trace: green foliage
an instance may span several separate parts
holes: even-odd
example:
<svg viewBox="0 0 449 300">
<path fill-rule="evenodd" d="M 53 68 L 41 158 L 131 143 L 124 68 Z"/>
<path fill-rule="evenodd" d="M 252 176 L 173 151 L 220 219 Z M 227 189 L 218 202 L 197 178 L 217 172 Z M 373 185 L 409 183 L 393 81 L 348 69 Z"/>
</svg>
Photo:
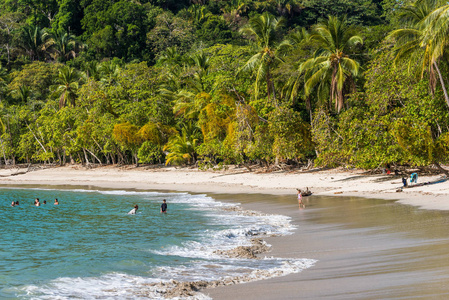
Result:
<svg viewBox="0 0 449 300">
<path fill-rule="evenodd" d="M 149 163 L 153 164 L 157 163 L 161 163 L 163 158 L 163 153 L 160 146 L 152 143 L 151 141 L 145 141 L 141 146 L 138 151 L 138 156 L 140 164 L 141 163 Z"/>
<path fill-rule="evenodd" d="M 312 158 L 319 166 L 343 166 L 374 168 L 388 164 L 406 164 L 416 166 L 449 162 L 449 99 L 445 94 L 445 81 L 449 73 L 446 57 L 448 42 L 447 3 L 430 0 L 408 1 L 370 0 L 266 0 L 194 1 L 152 0 L 135 1 L 121 0 L 0 0 L 0 151 L 0 162 L 18 162 L 126 164 L 135 163 L 197 164 L 204 167 L 257 163 L 265 165 L 283 163 L 299 164 Z"/>
<path fill-rule="evenodd" d="M 22 70 L 13 71 L 10 75 L 12 79 L 8 86 L 8 90 L 16 90 L 23 86 L 27 87 L 33 95 L 33 97 L 38 99 L 45 100 L 48 96 L 52 85 L 59 72 L 58 71 L 59 65 L 55 64 L 49 64 L 41 62 L 34 62 L 24 66 Z"/>
</svg>

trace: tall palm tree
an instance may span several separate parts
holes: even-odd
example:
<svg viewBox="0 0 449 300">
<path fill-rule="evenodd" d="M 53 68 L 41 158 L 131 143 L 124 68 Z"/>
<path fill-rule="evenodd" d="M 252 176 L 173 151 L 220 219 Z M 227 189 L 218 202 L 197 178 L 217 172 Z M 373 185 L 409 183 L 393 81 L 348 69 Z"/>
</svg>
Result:
<svg viewBox="0 0 449 300">
<path fill-rule="evenodd" d="M 400 15 L 407 25 L 405 28 L 395 30 L 387 37 L 396 39 L 395 52 L 395 62 L 399 60 L 407 60 L 410 72 L 415 66 L 419 66 L 418 71 L 421 77 L 428 72 L 430 86 L 432 93 L 434 93 L 438 76 L 439 81 L 442 88 L 447 105 L 449 106 L 449 98 L 439 66 L 439 61 L 442 57 L 445 50 L 449 43 L 448 35 L 449 31 L 449 5 L 439 6 L 439 1 L 435 0 L 419 0 L 414 3 L 402 9 Z"/>
<path fill-rule="evenodd" d="M 28 54 L 33 62 L 35 60 L 40 60 L 45 58 L 46 40 L 47 35 L 46 31 L 38 26 L 29 25 L 22 28 L 21 39 L 21 48 L 25 50 Z"/>
<path fill-rule="evenodd" d="M 291 46 L 288 40 L 279 41 L 279 30 L 284 23 L 284 19 L 277 19 L 265 12 L 264 14 L 251 18 L 246 26 L 240 29 L 240 32 L 254 40 L 254 52 L 256 52 L 245 64 L 239 71 L 252 71 L 256 73 L 255 90 L 255 98 L 257 99 L 261 81 L 265 80 L 267 87 L 267 94 L 269 100 L 271 96 L 274 103 L 276 96 L 274 86 L 271 75 L 271 70 L 277 63 L 282 62 L 281 58 Z"/>
<path fill-rule="evenodd" d="M 59 99 L 59 107 L 62 108 L 69 103 L 73 106 L 75 106 L 76 93 L 78 89 L 79 85 L 79 81 L 80 77 L 78 72 L 73 68 L 67 66 L 63 66 L 59 71 L 58 79 L 57 80 L 58 84 L 56 88 L 56 93 L 60 94 Z"/>
<path fill-rule="evenodd" d="M 363 43 L 363 39 L 349 26 L 345 18 L 341 18 L 329 16 L 327 20 L 314 26 L 313 33 L 309 38 L 317 43 L 318 48 L 315 52 L 314 56 L 300 65 L 299 72 L 306 74 L 305 85 L 304 87 L 307 98 L 314 88 L 325 83 L 326 81 L 330 80 L 330 100 L 335 101 L 335 107 L 338 113 L 344 108 L 344 87 L 353 84 L 353 77 L 358 76 L 359 67 L 359 63 L 349 56 L 354 46 Z"/>
</svg>

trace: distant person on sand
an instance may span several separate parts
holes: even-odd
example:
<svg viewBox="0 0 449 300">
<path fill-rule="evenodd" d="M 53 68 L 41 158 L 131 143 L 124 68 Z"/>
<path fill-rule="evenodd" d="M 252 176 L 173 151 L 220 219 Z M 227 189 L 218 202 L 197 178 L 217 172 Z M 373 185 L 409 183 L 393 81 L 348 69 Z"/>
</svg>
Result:
<svg viewBox="0 0 449 300">
<path fill-rule="evenodd" d="M 39 199 L 40 198 L 36 198 L 34 204 L 36 206 L 40 206 L 41 205 Z"/>
<path fill-rule="evenodd" d="M 129 210 L 128 214 L 136 214 L 136 213 L 138 209 L 138 205 L 134 205 L 134 207 L 130 212 Z"/>
<path fill-rule="evenodd" d="M 54 204 L 55 205 L 59 205 L 59 202 L 57 198 L 56 197 Z"/>
<path fill-rule="evenodd" d="M 417 173 L 413 173 L 411 174 L 410 183 L 417 183 L 418 175 Z"/>
<path fill-rule="evenodd" d="M 162 204 L 161 205 L 161 213 L 166 213 L 167 211 L 167 207 L 166 200 L 164 199 Z"/>
<path fill-rule="evenodd" d="M 407 178 L 406 177 L 402 177 L 402 179 L 403 187 L 407 187 Z"/>
</svg>

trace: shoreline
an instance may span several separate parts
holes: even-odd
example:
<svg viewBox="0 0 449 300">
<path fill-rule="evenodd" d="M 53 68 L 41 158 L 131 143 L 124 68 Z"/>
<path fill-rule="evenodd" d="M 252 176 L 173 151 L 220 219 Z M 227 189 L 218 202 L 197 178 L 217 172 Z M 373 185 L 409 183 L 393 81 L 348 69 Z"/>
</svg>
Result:
<svg viewBox="0 0 449 300">
<path fill-rule="evenodd" d="M 250 173 L 244 168 L 237 168 L 224 171 L 204 171 L 193 169 L 168 167 L 157 169 L 152 169 L 108 166 L 89 169 L 79 166 L 67 166 L 35 170 L 28 172 L 24 169 L 0 169 L 0 186 L 5 185 L 41 185 L 56 186 L 60 185 L 83 186 L 96 186 L 102 188 L 113 188 L 192 192 L 197 193 L 255 194 L 288 195 L 296 195 L 296 188 L 303 189 L 307 187 L 316 195 L 323 196 L 349 196 L 393 200 L 397 200 L 403 204 L 410 205 L 429 210 L 449 210 L 449 203 L 446 199 L 449 194 L 449 181 L 436 184 L 426 185 L 405 189 L 401 192 L 396 192 L 402 185 L 401 177 L 383 174 L 375 175 L 366 175 L 361 171 L 348 171 L 337 169 L 318 171 L 294 172 Z M 430 182 L 440 179 L 441 175 L 419 176 L 418 182 Z"/>
</svg>

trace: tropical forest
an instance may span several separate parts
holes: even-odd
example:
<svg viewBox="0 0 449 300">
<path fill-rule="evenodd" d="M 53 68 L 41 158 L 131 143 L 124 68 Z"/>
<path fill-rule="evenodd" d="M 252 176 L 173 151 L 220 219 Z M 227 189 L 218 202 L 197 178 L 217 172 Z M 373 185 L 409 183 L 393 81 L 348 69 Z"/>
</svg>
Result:
<svg viewBox="0 0 449 300">
<path fill-rule="evenodd" d="M 449 98 L 447 90 L 449 71 L 449 7 L 448 1 L 427 0 L 128 0 L 0 0 L 0 163 L 4 165 L 28 164 L 139 165 L 174 165 L 210 168 L 234 164 L 244 166 L 306 166 L 374 169 L 388 165 L 439 168 L 449 162 Z"/>
</svg>

